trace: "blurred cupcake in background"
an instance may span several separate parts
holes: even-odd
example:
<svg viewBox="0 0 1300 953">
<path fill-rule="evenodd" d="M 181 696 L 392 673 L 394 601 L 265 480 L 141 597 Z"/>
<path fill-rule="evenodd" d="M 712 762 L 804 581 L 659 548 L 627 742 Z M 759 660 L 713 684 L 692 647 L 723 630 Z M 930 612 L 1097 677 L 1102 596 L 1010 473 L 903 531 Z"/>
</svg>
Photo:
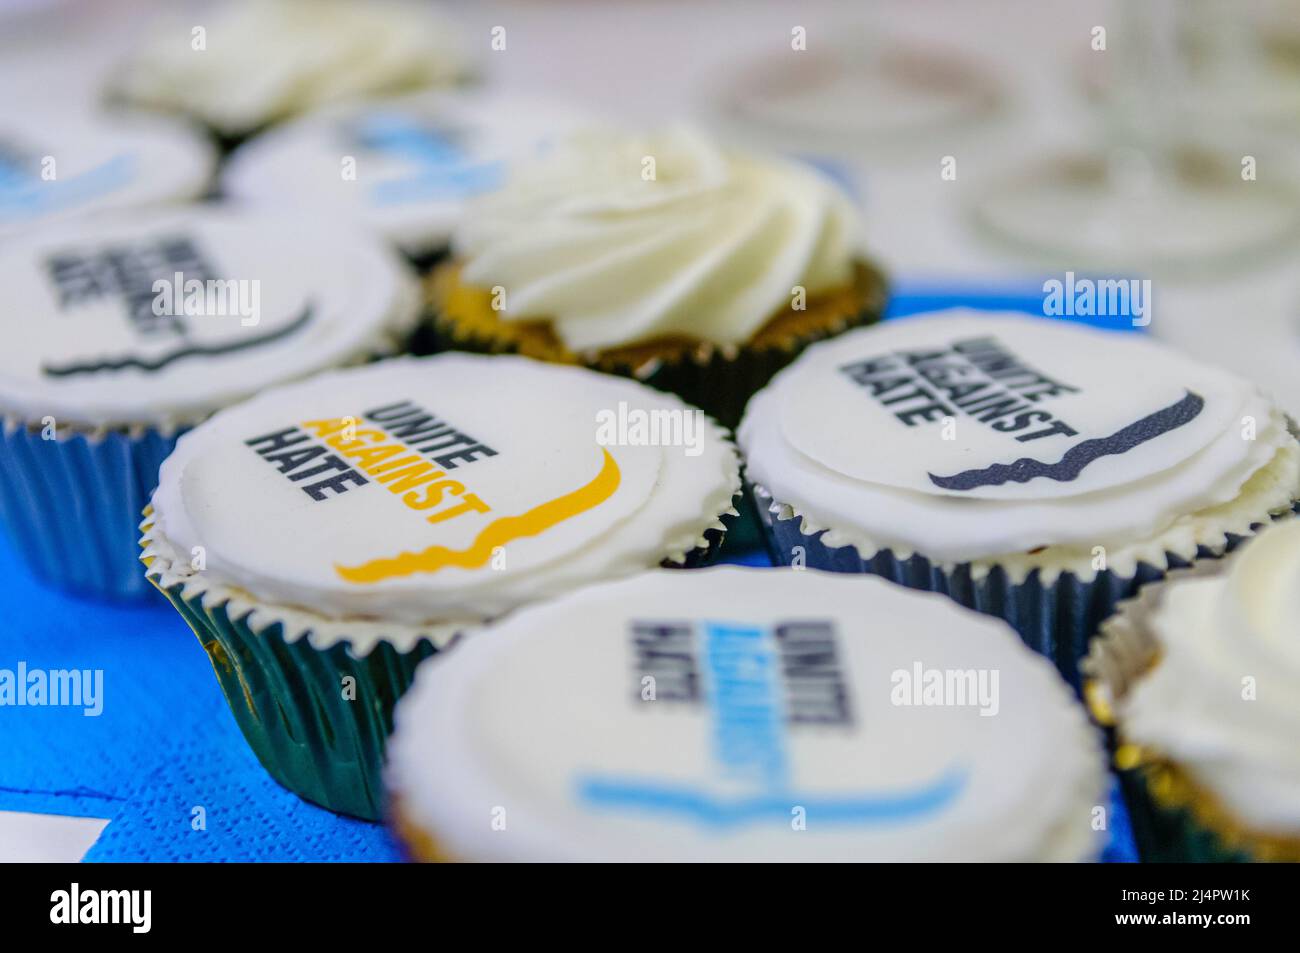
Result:
<svg viewBox="0 0 1300 953">
<path fill-rule="evenodd" d="M 110 96 L 133 105 L 188 116 L 207 126 L 227 147 L 276 122 L 320 106 L 342 100 L 395 94 L 454 83 L 466 75 L 467 65 L 454 28 L 426 6 L 403 0 L 234 0 L 184 16 L 170 14 L 150 30 L 110 81 Z"/>
<path fill-rule="evenodd" d="M 0 118 L 0 246 L 39 226 L 114 210 L 171 204 L 199 198 L 208 191 L 216 163 L 215 151 L 203 135 L 182 122 L 147 116 L 71 112 L 22 115 L 14 111 Z"/>
<path fill-rule="evenodd" d="M 538 157 L 517 163 L 502 188 L 470 204 L 453 238 L 452 259 L 434 271 L 427 284 L 433 322 L 446 347 L 515 352 L 542 360 L 578 364 L 627 376 L 678 394 L 733 427 L 748 397 L 810 342 L 879 318 L 884 304 L 884 281 L 860 250 L 860 219 L 848 196 L 815 170 L 795 162 L 728 150 L 692 130 L 678 128 L 645 136 L 608 129 L 584 129 L 560 140 Z"/>
<path fill-rule="evenodd" d="M 1117 602 L 1172 568 L 1220 555 L 1300 501 L 1300 447 L 1284 412 L 1248 380 L 1198 362 L 1142 337 L 1032 317 L 957 309 L 861 329 L 811 348 L 753 399 L 737 432 L 778 562 L 881 576 L 910 587 L 943 592 L 964 605 L 1008 620 L 1028 644 L 1054 659 L 1066 679 L 1078 683 L 1077 665 L 1090 639 Z"/>
<path fill-rule="evenodd" d="M 223 197 L 236 202 L 336 215 L 353 224 L 373 230 L 425 267 L 445 251 L 466 199 L 501 186 L 507 161 L 577 123 L 577 112 L 548 101 L 473 92 L 443 92 L 326 108 L 254 138 L 230 155 L 221 182 Z"/>
<path fill-rule="evenodd" d="M 698 861 L 1073 861 L 1094 859 L 1102 846 L 1094 821 L 1106 784 L 1100 739 L 1066 686 L 1049 664 L 1026 649 L 1005 625 L 944 601 L 873 580 L 822 573 L 719 567 L 687 573 L 656 572 L 592 586 L 513 614 L 424 665 L 397 711 L 388 770 L 393 824 L 412 857 L 422 860 L 555 862 Z"/>
<path fill-rule="evenodd" d="M 765 148 L 784 149 L 851 162 L 870 156 L 877 161 L 914 154 L 929 143 L 966 137 L 1006 110 L 1008 95 L 997 65 L 962 47 L 891 34 L 887 16 L 879 14 L 880 23 L 840 24 L 833 34 L 816 37 L 816 55 L 776 57 L 767 47 L 718 63 L 702 93 L 710 119 L 731 138 Z"/>
<path fill-rule="evenodd" d="M 1300 711 L 1295 700 L 1300 696 L 1300 522 L 1292 520 L 1272 526 L 1224 562 L 1181 571 L 1144 590 L 1105 625 L 1086 662 L 1089 703 L 1099 721 L 1117 730 L 1116 765 L 1121 771 L 1143 860 L 1157 862 L 1300 861 Z"/>
<path fill-rule="evenodd" d="M 221 412 L 181 438 L 163 466 L 142 541 L 147 572 L 201 639 L 244 736 L 272 776 L 302 797 L 339 812 L 377 819 L 383 803 L 380 773 L 394 705 L 422 660 L 483 621 L 595 580 L 621 577 L 663 565 L 692 566 L 718 545 L 740 486 L 738 455 L 723 430 L 675 397 L 611 376 L 509 356 L 443 354 L 421 359 L 403 358 L 325 374 L 277 388 Z M 652 441 L 645 425 L 651 417 L 679 428 Z"/>
<path fill-rule="evenodd" d="M 151 215 L 123 213 L 46 229 L 0 248 L 0 282 L 7 293 L 2 315 L 7 344 L 0 356 L 0 443 L 0 517 L 14 544 L 40 576 L 67 588 L 102 597 L 133 597 L 149 592 L 138 567 L 138 516 L 179 433 L 219 408 L 281 381 L 398 350 L 416 322 L 419 285 L 404 263 L 374 238 L 294 220 L 195 206 Z"/>
</svg>

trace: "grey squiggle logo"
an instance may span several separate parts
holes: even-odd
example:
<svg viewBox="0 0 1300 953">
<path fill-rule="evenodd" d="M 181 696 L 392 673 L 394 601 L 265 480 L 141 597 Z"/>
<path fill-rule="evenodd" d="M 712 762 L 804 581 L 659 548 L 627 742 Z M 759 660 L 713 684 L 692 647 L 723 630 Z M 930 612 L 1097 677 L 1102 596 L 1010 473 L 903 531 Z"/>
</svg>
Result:
<svg viewBox="0 0 1300 953">
<path fill-rule="evenodd" d="M 1046 463 L 1029 457 L 1021 458 L 1009 464 L 994 464 L 985 468 L 968 470 L 949 476 L 928 475 L 935 485 L 944 489 L 966 491 L 985 486 L 1000 486 L 1010 482 L 1025 483 L 1039 477 L 1062 482 L 1072 481 L 1092 462 L 1104 456 L 1123 454 L 1140 445 L 1186 424 L 1198 416 L 1204 406 L 1203 398 L 1189 390 L 1186 395 L 1176 403 L 1153 413 L 1106 437 L 1086 440 L 1069 449 L 1057 463 Z"/>
<path fill-rule="evenodd" d="M 248 336 L 220 344 L 198 345 L 185 344 L 177 349 L 155 358 L 147 358 L 131 355 L 114 358 L 105 358 L 65 365 L 44 365 L 41 373 L 51 377 L 66 377 L 135 368 L 145 373 L 155 373 L 179 360 L 194 357 L 210 357 L 251 350 L 277 341 L 295 333 L 311 322 L 315 312 L 314 305 L 309 303 L 294 321 L 278 329 L 256 336 Z"/>
</svg>

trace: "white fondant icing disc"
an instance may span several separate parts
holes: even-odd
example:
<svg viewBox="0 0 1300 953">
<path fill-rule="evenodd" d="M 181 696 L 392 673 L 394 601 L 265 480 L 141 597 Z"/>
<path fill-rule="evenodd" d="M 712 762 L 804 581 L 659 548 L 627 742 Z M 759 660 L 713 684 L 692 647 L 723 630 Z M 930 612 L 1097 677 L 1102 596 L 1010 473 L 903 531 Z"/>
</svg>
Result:
<svg viewBox="0 0 1300 953">
<path fill-rule="evenodd" d="M 423 360 L 400 359 L 327 374 L 270 391 L 216 415 L 183 438 L 163 465 L 155 505 L 159 532 L 182 557 L 201 546 L 205 558 L 204 581 L 235 586 L 265 601 L 335 616 L 364 616 L 413 623 L 451 618 L 483 618 L 585 581 L 650 568 L 693 547 L 728 508 L 738 480 L 734 450 L 711 422 L 676 398 L 623 379 L 524 359 L 450 353 Z M 653 414 L 684 421 L 689 445 L 674 445 L 670 429 L 655 443 L 628 430 L 602 429 L 603 414 Z"/>
<path fill-rule="evenodd" d="M 141 116 L 46 114 L 0 119 L 0 248 L 37 226 L 114 209 L 137 208 L 198 198 L 206 191 L 216 163 L 214 151 L 205 137 L 181 122 Z"/>
<path fill-rule="evenodd" d="M 1103 795 L 1101 755 L 1078 705 L 1047 661 L 1033 655 L 1006 626 L 961 609 L 941 597 L 918 594 L 877 580 L 820 573 L 724 567 L 687 573 L 655 573 L 587 589 L 507 618 L 423 668 L 396 716 L 389 780 L 407 816 L 453 857 L 475 860 L 759 860 L 1080 859 L 1097 847 L 1088 807 Z"/>
<path fill-rule="evenodd" d="M 194 206 L 142 216 L 126 213 L 46 230 L 0 249 L 0 286 L 5 288 L 6 347 L 0 350 L 0 408 L 33 421 L 48 416 L 81 424 L 129 424 L 202 414 L 267 386 L 365 355 L 367 349 L 380 347 L 385 331 L 411 322 L 417 307 L 413 275 L 378 240 L 314 221 L 228 211 L 212 206 Z"/>
<path fill-rule="evenodd" d="M 576 113 L 549 102 L 481 94 L 443 93 L 388 102 L 360 104 L 316 113 L 253 139 L 232 156 L 223 175 L 223 193 L 232 199 L 278 207 L 307 208 L 337 216 L 372 229 L 411 254 L 434 251 L 445 245 L 467 199 L 500 186 L 508 161 L 523 155 L 576 123 Z"/>
<path fill-rule="evenodd" d="M 1148 543 L 1187 549 L 1185 536 L 1156 543 L 1181 520 L 1236 500 L 1252 477 L 1275 464 L 1283 475 L 1297 444 L 1277 406 L 1250 383 L 1134 335 L 1089 329 L 1029 316 L 957 309 L 856 330 L 810 348 L 751 399 L 738 431 L 750 479 L 802 516 L 810 532 L 829 528 L 828 546 L 854 545 L 865 555 L 889 548 L 901 555 L 916 553 L 944 563 L 1003 559 L 1056 546 L 1071 548 L 1070 565 L 1086 567 L 1100 553 Z M 1256 520 L 1286 503 L 1287 487 L 1272 493 L 1267 476 L 1254 484 L 1263 493 Z"/>
<path fill-rule="evenodd" d="M 1031 500 L 1076 496 L 1139 481 L 1184 462 L 1219 436 L 1237 417 L 1251 390 L 1247 382 L 1141 339 L 1027 317 L 957 315 L 896 321 L 816 347 L 780 382 L 782 431 L 792 446 L 823 465 L 853 479 L 909 491 L 980 499 Z"/>
</svg>

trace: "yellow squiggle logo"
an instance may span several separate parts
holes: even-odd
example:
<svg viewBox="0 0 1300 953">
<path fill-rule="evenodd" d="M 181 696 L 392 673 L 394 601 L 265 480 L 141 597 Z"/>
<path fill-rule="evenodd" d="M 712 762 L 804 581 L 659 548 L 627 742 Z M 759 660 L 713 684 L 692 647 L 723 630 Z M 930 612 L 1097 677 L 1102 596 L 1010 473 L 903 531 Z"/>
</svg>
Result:
<svg viewBox="0 0 1300 953">
<path fill-rule="evenodd" d="M 572 517 L 596 507 L 611 497 L 621 484 L 621 471 L 608 450 L 603 450 L 603 466 L 593 480 L 574 491 L 538 506 L 520 515 L 502 517 L 486 525 L 468 548 L 456 551 L 443 546 L 434 546 L 417 553 L 404 552 L 395 557 L 374 559 L 355 567 L 335 565 L 336 572 L 346 581 L 356 583 L 374 583 L 390 578 L 410 575 L 418 572 L 433 573 L 450 566 L 471 569 L 485 565 L 496 548 L 514 540 L 537 535 Z"/>
</svg>

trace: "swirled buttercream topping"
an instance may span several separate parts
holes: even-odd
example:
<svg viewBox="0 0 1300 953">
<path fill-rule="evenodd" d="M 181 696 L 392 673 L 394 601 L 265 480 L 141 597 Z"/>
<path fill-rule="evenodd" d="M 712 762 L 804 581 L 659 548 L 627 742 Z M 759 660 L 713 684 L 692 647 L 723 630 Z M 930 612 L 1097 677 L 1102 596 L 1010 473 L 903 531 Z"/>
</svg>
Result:
<svg viewBox="0 0 1300 953">
<path fill-rule="evenodd" d="M 140 104 L 194 116 L 226 135 L 242 135 L 260 126 L 327 103 L 369 95 L 391 93 L 445 84 L 463 72 L 464 62 L 453 46 L 452 31 L 434 14 L 411 3 L 382 0 L 354 3 L 343 0 L 242 0 L 209 12 L 200 25 L 171 16 L 158 24 L 122 68 L 116 82 L 118 95 Z"/>
<path fill-rule="evenodd" d="M 1247 825 L 1270 832 L 1300 835 L 1300 755 L 1294 742 L 1300 734 L 1300 708 L 1297 704 L 1300 667 L 1300 522 L 1291 521 L 1268 529 L 1228 563 L 1225 574 L 1170 582 L 1150 623 L 1160 645 L 1160 660 L 1148 677 L 1138 682 L 1120 710 L 1125 737 L 1156 750 L 1184 768 Z"/>
<path fill-rule="evenodd" d="M 800 298 L 849 284 L 859 223 L 849 198 L 815 171 L 792 162 L 725 150 L 690 130 L 679 128 L 660 134 L 638 135 L 589 128 L 562 140 L 544 156 L 516 166 L 502 189 L 477 201 L 453 240 L 466 283 L 505 290 L 501 316 L 508 320 L 548 320 L 565 345 L 580 352 L 682 335 L 722 344 L 742 344 L 776 314 Z"/>
</svg>

